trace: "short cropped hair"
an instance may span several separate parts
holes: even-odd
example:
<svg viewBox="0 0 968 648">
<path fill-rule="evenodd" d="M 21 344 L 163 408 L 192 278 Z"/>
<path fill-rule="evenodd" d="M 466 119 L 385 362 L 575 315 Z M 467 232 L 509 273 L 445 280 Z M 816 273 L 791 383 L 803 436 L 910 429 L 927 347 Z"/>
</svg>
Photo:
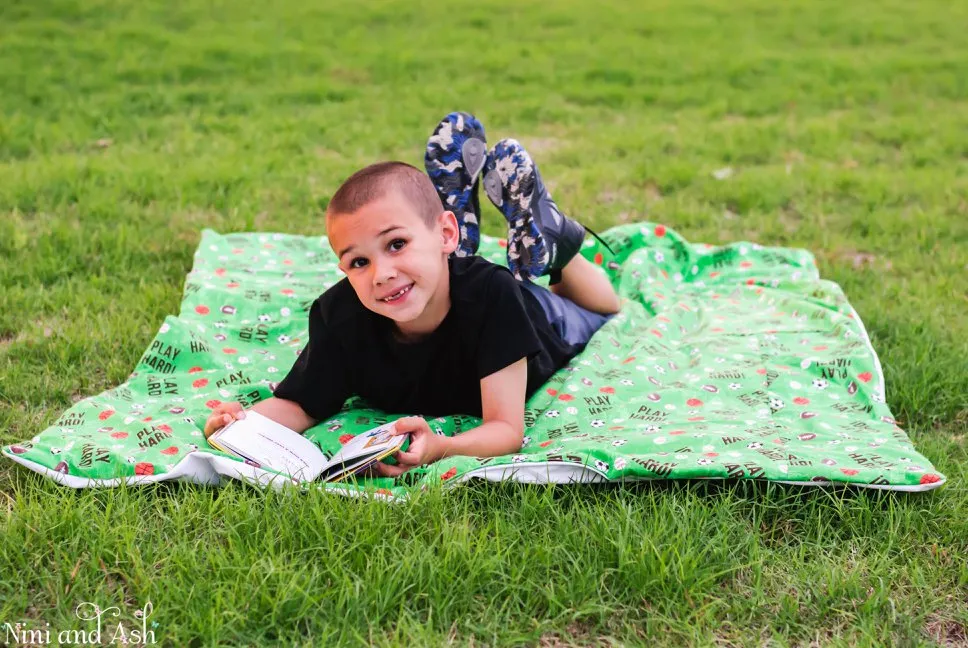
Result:
<svg viewBox="0 0 968 648">
<path fill-rule="evenodd" d="M 443 206 L 435 188 L 429 177 L 422 171 L 411 165 L 400 161 L 387 161 L 370 165 L 358 171 L 345 180 L 332 197 L 326 211 L 327 217 L 353 213 L 368 204 L 395 192 L 408 202 L 429 228 L 433 227 L 437 218 L 443 211 Z"/>
</svg>

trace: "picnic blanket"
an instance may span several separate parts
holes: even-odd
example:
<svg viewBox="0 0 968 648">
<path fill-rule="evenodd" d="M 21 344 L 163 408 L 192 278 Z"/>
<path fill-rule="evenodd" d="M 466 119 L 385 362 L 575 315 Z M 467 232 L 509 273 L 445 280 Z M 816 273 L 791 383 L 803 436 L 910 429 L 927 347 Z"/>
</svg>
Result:
<svg viewBox="0 0 968 648">
<path fill-rule="evenodd" d="M 843 484 L 906 491 L 926 491 L 946 481 L 914 447 L 885 404 L 884 374 L 862 323 L 837 284 L 821 279 L 810 252 L 739 242 L 717 247 L 690 243 L 662 224 L 634 223 L 614 227 L 602 234 L 614 253 L 590 238 L 579 253 L 602 267 L 623 299 L 622 310 L 595 334 L 584 350 L 526 402 L 524 447 L 516 454 L 491 458 L 453 457 L 406 474 L 402 479 L 374 478 L 346 484 L 301 483 L 298 487 L 390 498 L 404 497 L 414 488 L 461 482 L 473 477 L 526 482 L 596 482 L 652 479 L 733 478 L 820 485 Z M 201 430 L 212 407 L 232 398 L 248 406 L 270 395 L 307 341 L 307 310 L 321 292 L 342 278 L 326 238 L 264 233 L 219 234 L 205 229 L 185 286 L 180 314 L 167 317 L 125 383 L 78 402 L 32 439 L 1 448 L 4 456 L 72 488 L 177 479 L 216 485 L 233 476 L 259 485 L 287 483 L 274 474 L 209 447 Z M 352 435 L 412 412 L 381 412 L 355 396 L 333 417 L 305 433 L 330 456 Z M 466 415 L 430 419 L 436 432 L 450 435 L 476 426 L 481 420 Z M 482 235 L 480 255 L 505 265 L 505 240 Z"/>
</svg>

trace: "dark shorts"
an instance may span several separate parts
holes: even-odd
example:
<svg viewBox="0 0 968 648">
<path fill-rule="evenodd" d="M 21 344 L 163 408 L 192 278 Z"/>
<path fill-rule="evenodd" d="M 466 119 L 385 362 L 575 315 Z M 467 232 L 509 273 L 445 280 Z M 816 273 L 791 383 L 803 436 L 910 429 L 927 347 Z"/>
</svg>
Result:
<svg viewBox="0 0 968 648">
<path fill-rule="evenodd" d="M 584 346 L 589 341 L 593 334 L 613 316 L 596 313 L 583 308 L 573 302 L 554 293 L 542 286 L 526 281 L 520 281 L 521 287 L 533 295 L 541 306 L 551 326 L 559 335 L 565 343 L 575 346 Z"/>
</svg>

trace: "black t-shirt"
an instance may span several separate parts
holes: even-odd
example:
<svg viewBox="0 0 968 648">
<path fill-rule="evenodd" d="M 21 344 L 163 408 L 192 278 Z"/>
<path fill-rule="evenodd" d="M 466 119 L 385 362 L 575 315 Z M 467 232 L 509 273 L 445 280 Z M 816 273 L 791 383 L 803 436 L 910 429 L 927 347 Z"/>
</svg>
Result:
<svg viewBox="0 0 968 648">
<path fill-rule="evenodd" d="M 323 421 L 338 413 L 347 398 L 358 394 L 369 404 L 388 413 L 433 416 L 458 414 L 482 417 L 480 380 L 526 356 L 528 360 L 527 399 L 581 349 L 565 343 L 552 327 L 536 298 L 521 286 L 508 269 L 477 256 L 449 259 L 451 308 L 436 330 L 415 342 L 402 342 L 393 335 L 394 321 L 364 308 L 346 277 L 315 299 L 309 314 L 309 340 L 285 379 L 274 389 L 274 396 L 297 402 L 310 417 Z"/>
</svg>

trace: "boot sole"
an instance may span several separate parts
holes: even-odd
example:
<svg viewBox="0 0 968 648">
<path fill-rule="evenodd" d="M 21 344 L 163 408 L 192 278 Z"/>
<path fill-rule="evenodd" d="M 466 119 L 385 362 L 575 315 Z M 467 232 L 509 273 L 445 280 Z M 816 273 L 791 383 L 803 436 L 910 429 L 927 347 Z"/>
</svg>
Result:
<svg viewBox="0 0 968 648">
<path fill-rule="evenodd" d="M 532 159 L 530 171 L 525 165 L 517 164 L 515 168 L 516 181 L 505 186 L 495 168 L 486 172 L 483 182 L 485 191 L 491 201 L 501 212 L 508 223 L 507 253 L 508 267 L 517 279 L 522 280 L 535 278 L 544 274 L 550 260 L 550 255 L 540 230 L 533 216 L 530 204 L 535 188 L 534 164 Z M 524 151 L 523 147 L 518 150 Z"/>
<path fill-rule="evenodd" d="M 437 137 L 444 124 L 450 124 L 454 129 L 452 136 L 460 134 L 464 138 L 458 159 L 446 165 L 436 157 L 425 158 L 426 169 L 439 195 L 447 195 L 441 201 L 444 208 L 454 211 L 457 207 L 457 196 L 468 191 L 467 205 L 465 212 L 458 217 L 458 225 L 465 230 L 469 227 L 474 228 L 474 236 L 469 231 L 466 241 L 462 234 L 461 246 L 457 249 L 462 251 L 464 256 L 469 256 L 474 254 L 479 243 L 480 214 L 473 213 L 474 223 L 467 222 L 463 219 L 473 202 L 473 194 L 477 180 L 486 162 L 486 141 L 459 129 L 446 118 L 437 125 L 430 139 Z M 444 172 L 450 177 L 458 176 L 461 189 L 458 193 L 448 193 L 448 188 L 438 184 L 438 177 L 432 171 L 437 173 Z M 433 154 L 439 155 L 443 150 L 436 147 Z M 431 169 L 430 159 L 440 167 Z M 461 115 L 461 120 L 466 119 L 469 115 Z M 450 198 L 455 201 L 450 204 Z"/>
</svg>

